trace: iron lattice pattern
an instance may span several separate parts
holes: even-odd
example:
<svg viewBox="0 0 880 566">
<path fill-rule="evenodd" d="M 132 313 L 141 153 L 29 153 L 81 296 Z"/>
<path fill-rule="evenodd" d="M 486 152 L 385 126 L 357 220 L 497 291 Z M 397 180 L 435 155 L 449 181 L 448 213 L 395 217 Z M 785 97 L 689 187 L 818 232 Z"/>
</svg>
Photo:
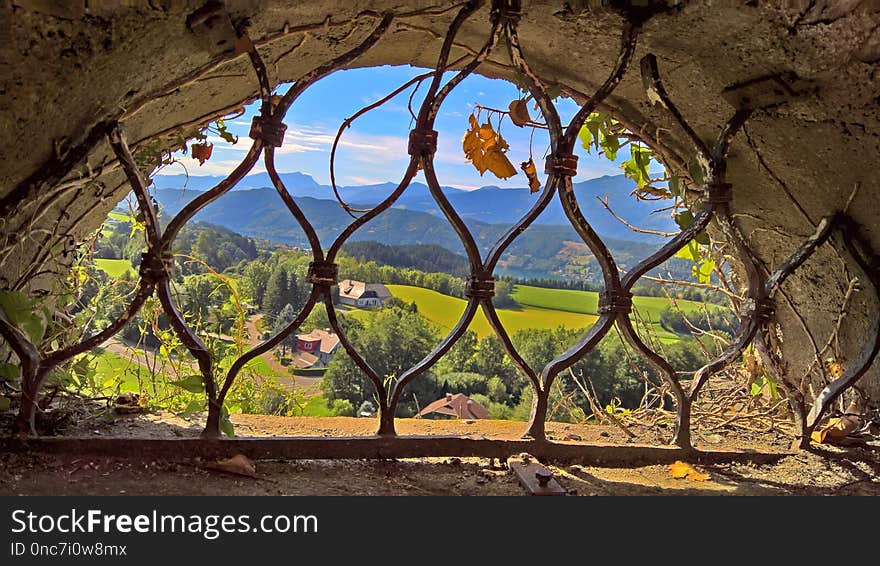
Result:
<svg viewBox="0 0 880 566">
<path fill-rule="evenodd" d="M 143 178 L 128 147 L 121 123 L 108 134 L 110 143 L 125 172 L 145 220 L 147 251 L 143 254 L 138 290 L 124 313 L 104 330 L 73 346 L 43 354 L 16 327 L 0 316 L 0 331 L 22 361 L 22 405 L 16 427 L 22 436 L 32 432 L 38 392 L 51 368 L 108 340 L 136 315 L 148 297 L 156 293 L 172 326 L 196 360 L 204 380 L 209 409 L 204 436 L 219 437 L 222 408 L 230 388 L 245 364 L 279 344 L 299 326 L 320 302 L 326 307 L 330 323 L 350 357 L 372 381 L 379 404 L 379 435 L 395 435 L 395 411 L 405 387 L 437 362 L 463 334 L 480 308 L 516 366 L 528 379 L 535 393 L 527 435 L 544 442 L 550 387 L 557 375 L 583 358 L 615 325 L 625 340 L 662 376 L 675 399 L 677 417 L 672 441 L 682 448 L 690 448 L 690 407 L 706 381 L 740 355 L 752 341 L 768 356 L 774 355 L 767 347 L 768 324 L 773 318 L 773 294 L 780 284 L 821 245 L 831 239 L 849 252 L 868 277 L 876 296 L 880 275 L 877 262 L 844 213 L 823 218 L 814 235 L 775 271 L 764 278 L 730 214 L 734 188 L 725 181 L 726 159 L 731 142 L 752 112 L 741 108 L 728 121 L 710 146 L 690 127 L 664 89 L 655 56 L 649 54 L 641 60 L 641 76 L 649 99 L 669 113 L 695 147 L 696 156 L 705 171 L 700 207 L 692 222 L 658 251 L 621 276 L 610 251 L 583 216 L 573 190 L 572 177 L 577 173 L 577 158 L 573 152 L 580 129 L 590 114 L 612 93 L 630 67 L 644 14 L 632 10 L 622 33 L 619 56 L 609 77 L 564 128 L 540 77 L 532 71 L 522 51 L 517 34 L 521 2 L 514 0 L 492 1 L 488 39 L 476 55 L 463 63 L 460 71 L 443 84 L 453 43 L 463 23 L 475 14 L 483 3 L 474 1 L 463 4 L 448 28 L 427 93 L 409 137 L 409 164 L 398 186 L 384 201 L 354 219 L 325 252 L 312 225 L 286 189 L 275 168 L 275 151 L 281 146 L 286 127 L 282 120 L 301 94 L 319 79 L 345 66 L 369 50 L 391 26 L 392 15 L 377 15 L 378 25 L 359 46 L 303 75 L 282 97 L 274 96 L 263 60 L 245 32 L 239 32 L 238 48 L 248 54 L 257 78 L 261 100 L 260 114 L 252 120 L 250 150 L 231 174 L 213 188 L 195 198 L 161 231 Z M 215 363 L 202 340 L 185 322 L 172 297 L 170 282 L 173 263 L 170 246 L 183 226 L 200 210 L 232 189 L 262 158 L 279 196 L 307 235 L 313 256 L 307 276 L 312 290 L 298 315 L 284 330 L 239 357 L 224 376 L 217 376 Z M 387 383 L 351 344 L 338 322 L 330 291 L 337 282 L 336 258 L 343 244 L 359 229 L 393 205 L 421 169 L 435 201 L 460 237 L 471 266 L 466 288 L 467 305 L 455 327 L 423 360 Z M 438 111 L 451 91 L 502 45 L 542 111 L 549 133 L 551 149 L 545 163 L 546 181 L 532 208 L 482 257 L 472 234 L 443 194 L 433 164 L 438 134 L 433 128 Z M 598 320 L 574 345 L 540 369 L 529 366 L 514 347 L 493 306 L 494 270 L 502 254 L 557 195 L 572 226 L 595 255 L 604 277 L 604 291 L 600 297 Z M 646 272 L 664 262 L 706 228 L 713 217 L 741 260 L 747 277 L 748 293 L 741 314 L 741 328 L 727 350 L 696 372 L 685 388 L 671 364 L 642 341 L 630 321 L 633 286 Z M 880 346 L 880 330 L 876 318 L 864 354 L 808 404 L 796 384 L 782 378 L 805 442 L 829 406 L 868 369 Z"/>
</svg>

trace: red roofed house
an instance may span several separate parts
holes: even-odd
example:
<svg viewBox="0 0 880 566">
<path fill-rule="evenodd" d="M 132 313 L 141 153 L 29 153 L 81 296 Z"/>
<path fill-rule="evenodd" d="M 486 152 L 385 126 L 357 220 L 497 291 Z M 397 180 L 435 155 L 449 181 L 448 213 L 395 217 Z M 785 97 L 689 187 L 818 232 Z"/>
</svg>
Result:
<svg viewBox="0 0 880 566">
<path fill-rule="evenodd" d="M 387 299 L 391 297 L 390 291 L 382 284 L 368 284 L 363 282 L 347 279 L 339 282 L 338 287 L 340 304 L 354 306 L 360 308 L 375 307 L 382 306 Z"/>
<path fill-rule="evenodd" d="M 433 413 L 450 416 L 461 419 L 485 419 L 489 418 L 488 410 L 475 401 L 462 394 L 455 394 L 447 393 L 445 397 L 431 403 L 419 412 L 416 416 L 422 417 Z"/>
<path fill-rule="evenodd" d="M 306 334 L 298 334 L 296 349 L 300 352 L 313 356 L 324 365 L 328 364 L 331 358 L 340 345 L 339 337 L 334 333 L 324 330 L 316 329 Z"/>
</svg>

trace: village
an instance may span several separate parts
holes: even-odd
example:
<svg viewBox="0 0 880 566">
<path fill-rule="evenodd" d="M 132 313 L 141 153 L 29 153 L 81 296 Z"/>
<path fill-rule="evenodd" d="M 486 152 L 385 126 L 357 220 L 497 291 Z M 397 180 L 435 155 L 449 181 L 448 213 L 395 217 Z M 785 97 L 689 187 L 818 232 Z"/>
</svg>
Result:
<svg viewBox="0 0 880 566">
<path fill-rule="evenodd" d="M 339 336 L 329 328 L 315 329 L 306 333 L 297 333 L 295 345 L 290 357 L 292 367 L 294 372 L 305 370 L 324 370 L 341 347 Z M 478 402 L 461 393 L 445 392 L 444 396 L 428 404 L 416 414 L 416 418 L 448 418 L 472 420 L 489 418 L 489 411 Z M 382 307 L 392 295 L 386 285 L 346 279 L 339 282 L 336 306 L 345 313 L 345 308 L 373 309 Z M 376 411 L 374 403 L 365 400 L 358 409 L 357 416 L 366 417 L 374 417 Z"/>
</svg>

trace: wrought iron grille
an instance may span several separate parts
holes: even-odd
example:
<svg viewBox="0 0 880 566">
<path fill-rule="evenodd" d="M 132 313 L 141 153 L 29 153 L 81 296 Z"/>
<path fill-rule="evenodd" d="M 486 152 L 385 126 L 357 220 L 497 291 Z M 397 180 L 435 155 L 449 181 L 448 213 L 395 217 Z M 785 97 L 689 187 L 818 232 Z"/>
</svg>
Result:
<svg viewBox="0 0 880 566">
<path fill-rule="evenodd" d="M 138 313 L 145 301 L 155 293 L 175 332 L 195 359 L 204 381 L 208 407 L 204 437 L 219 437 L 222 408 L 228 392 L 245 364 L 279 344 L 298 328 L 319 302 L 326 306 L 329 322 L 347 353 L 372 382 L 379 404 L 377 434 L 404 445 L 408 439 L 395 439 L 395 412 L 405 387 L 437 362 L 459 340 L 480 308 L 511 359 L 535 391 L 527 437 L 543 443 L 550 388 L 557 376 L 591 351 L 615 324 L 623 338 L 660 374 L 674 396 L 677 414 L 672 441 L 681 448 L 691 449 L 691 406 L 706 381 L 734 360 L 753 342 L 767 356 L 774 356 L 768 345 L 775 290 L 820 246 L 829 241 L 852 255 L 876 297 L 880 284 L 880 264 L 845 212 L 823 218 L 813 235 L 774 271 L 765 277 L 730 214 L 734 188 L 725 179 L 729 146 L 753 111 L 745 107 L 735 112 L 710 145 L 700 138 L 679 111 L 663 86 L 656 58 L 650 54 L 641 59 L 641 75 L 648 99 L 666 110 L 693 146 L 704 171 L 700 206 L 691 223 L 665 245 L 621 276 L 611 252 L 583 215 L 572 186 L 578 159 L 574 152 L 580 128 L 591 113 L 612 93 L 629 69 L 646 11 L 628 9 L 617 60 L 608 78 L 564 128 L 543 80 L 530 68 L 516 33 L 521 11 L 519 0 L 492 0 L 488 37 L 479 52 L 467 61 L 448 62 L 453 42 L 464 22 L 475 15 L 484 2 L 471 1 L 463 3 L 448 28 L 428 88 L 409 136 L 409 164 L 396 188 L 374 208 L 359 212 L 325 252 L 313 227 L 276 172 L 275 152 L 282 144 L 286 127 L 282 120 L 301 94 L 316 81 L 355 60 L 375 45 L 391 25 L 394 16 L 377 14 L 375 28 L 359 46 L 301 76 L 281 98 L 274 95 L 263 60 L 244 30 L 235 46 L 249 57 L 259 85 L 261 107 L 250 128 L 251 147 L 239 165 L 215 187 L 193 199 L 161 230 L 143 177 L 128 146 L 122 124 L 112 124 L 108 137 L 144 216 L 147 246 L 141 261 L 137 292 L 123 313 L 102 331 L 70 347 L 43 353 L 0 312 L 0 333 L 18 355 L 22 370 L 22 401 L 15 427 L 21 437 L 33 434 L 38 393 L 50 369 L 107 341 Z M 310 295 L 294 320 L 274 336 L 239 357 L 224 376 L 217 376 L 216 364 L 201 338 L 190 328 L 173 300 L 170 284 L 173 260 L 169 247 L 183 226 L 199 211 L 232 189 L 262 159 L 279 197 L 306 234 L 313 255 L 309 268 Z M 331 296 L 338 270 L 335 261 L 343 244 L 358 230 L 393 205 L 421 169 L 432 196 L 462 241 L 471 269 L 465 288 L 467 304 L 454 328 L 424 359 L 387 383 L 357 351 L 339 324 Z M 442 192 L 433 163 L 439 135 L 433 128 L 439 109 L 451 91 L 480 66 L 500 45 L 506 45 L 512 64 L 523 78 L 548 127 L 551 148 L 545 164 L 546 182 L 531 209 L 482 256 L 471 232 Z M 495 269 L 503 252 L 534 221 L 557 195 L 569 221 L 597 259 L 604 278 L 597 321 L 577 342 L 542 368 L 531 368 L 513 344 L 492 303 Z M 745 271 L 748 289 L 741 313 L 741 328 L 727 350 L 698 370 L 685 388 L 671 364 L 642 340 L 631 323 L 632 288 L 642 276 L 671 257 L 709 225 L 712 218 L 736 251 Z M 797 383 L 781 375 L 791 406 L 799 422 L 804 443 L 832 403 L 864 374 L 880 348 L 880 322 L 875 318 L 861 357 L 808 404 Z M 443 77 L 454 63 L 461 69 L 444 84 Z"/>
</svg>

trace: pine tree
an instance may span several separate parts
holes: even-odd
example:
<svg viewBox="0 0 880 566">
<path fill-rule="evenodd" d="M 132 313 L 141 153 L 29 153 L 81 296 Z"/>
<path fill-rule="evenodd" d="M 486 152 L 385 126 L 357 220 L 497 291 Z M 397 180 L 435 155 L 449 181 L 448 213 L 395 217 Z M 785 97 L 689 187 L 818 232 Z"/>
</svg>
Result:
<svg viewBox="0 0 880 566">
<path fill-rule="evenodd" d="M 263 304 L 263 308 L 267 315 L 274 318 L 278 316 L 281 311 L 288 302 L 289 293 L 287 272 L 283 266 L 276 266 L 273 270 L 267 283 Z"/>
</svg>

